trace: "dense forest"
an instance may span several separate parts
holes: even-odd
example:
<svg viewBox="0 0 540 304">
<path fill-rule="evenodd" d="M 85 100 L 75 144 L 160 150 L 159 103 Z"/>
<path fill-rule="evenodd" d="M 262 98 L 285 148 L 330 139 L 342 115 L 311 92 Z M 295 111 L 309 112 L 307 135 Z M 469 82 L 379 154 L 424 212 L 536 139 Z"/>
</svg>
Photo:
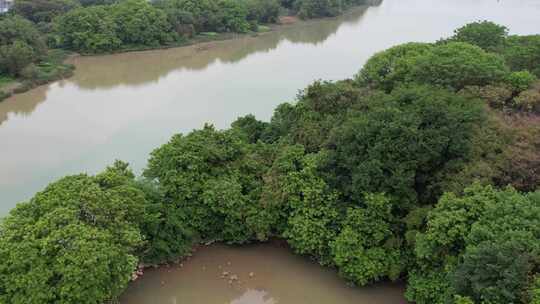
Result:
<svg viewBox="0 0 540 304">
<path fill-rule="evenodd" d="M 302 91 L 294 103 L 281 104 L 269 122 L 260 121 L 251 115 L 239 118 L 226 130 L 218 130 L 209 124 L 188 134 L 177 134 L 167 143 L 153 151 L 142 176 L 136 177 L 125 162 L 118 161 L 95 176 L 83 174 L 62 178 L 17 207 L 0 223 L 0 303 L 101 303 L 118 298 L 139 266 L 176 262 L 191 254 L 194 245 L 216 241 L 238 245 L 278 238 L 286 240 L 295 252 L 338 270 L 343 278 L 359 286 L 386 280 L 404 280 L 407 285 L 406 296 L 409 301 L 422 304 L 472 304 L 540 303 L 540 35 L 510 36 L 506 27 L 484 20 L 458 28 L 453 36 L 433 43 L 406 43 L 375 54 L 353 79 L 331 82 L 318 80 Z M 100 6 L 75 8 L 57 19 L 41 13 L 38 21 L 70 22 L 85 14 L 112 15 L 101 19 L 104 31 L 117 18 L 130 18 L 135 13 L 121 13 L 128 3 L 165 13 L 149 14 L 164 21 L 151 23 L 156 26 L 169 26 L 174 5 L 190 1 L 162 0 L 153 6 L 130 0 L 109 10 Z M 194 17 L 192 31 L 209 31 L 212 24 Z M 129 43 L 165 41 L 167 36 L 149 34 Z M 281 4 L 307 10 L 306 1 L 285 1 Z M 126 26 L 117 39 L 128 39 L 131 26 Z M 243 23 L 218 23 L 224 31 Z M 16 16 L 3 21 L 31 24 Z"/>
</svg>

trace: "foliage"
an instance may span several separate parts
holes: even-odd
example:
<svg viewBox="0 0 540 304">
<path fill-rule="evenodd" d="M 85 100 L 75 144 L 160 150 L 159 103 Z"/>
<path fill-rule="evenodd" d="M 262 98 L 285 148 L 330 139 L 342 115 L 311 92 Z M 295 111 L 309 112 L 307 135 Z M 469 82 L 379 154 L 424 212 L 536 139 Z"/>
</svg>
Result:
<svg viewBox="0 0 540 304">
<path fill-rule="evenodd" d="M 393 199 L 399 199 L 400 205 L 398 210 L 406 210 L 418 201 L 428 204 L 440 194 L 442 189 L 440 183 L 451 169 L 459 165 L 470 153 L 474 126 L 482 122 L 483 116 L 480 105 L 476 102 L 444 90 L 420 86 L 394 90 L 391 94 L 380 94 L 372 97 L 367 109 L 350 112 L 345 122 L 334 130 L 328 145 L 330 150 L 330 160 L 325 171 L 336 187 L 353 200 L 361 200 L 364 192 L 385 192 Z"/>
<path fill-rule="evenodd" d="M 68 49 L 78 50 L 87 53 L 96 53 L 112 51 L 119 48 L 122 43 L 117 34 L 117 24 L 107 7 L 101 6 L 93 6 L 95 7 L 82 8 L 73 10 L 62 16 L 56 21 L 57 33 L 61 38 L 60 44 L 64 47 Z"/>
<path fill-rule="evenodd" d="M 79 6 L 79 2 L 76 0 L 16 0 L 12 8 L 12 10 L 15 14 L 20 15 L 36 23 L 43 22 L 51 22 L 56 17 L 66 12 Z"/>
<path fill-rule="evenodd" d="M 248 10 L 247 20 L 253 20 L 260 23 L 274 23 L 278 21 L 278 19 L 281 7 L 278 0 L 245 0 L 245 5 Z"/>
<path fill-rule="evenodd" d="M 298 10 L 298 13 L 300 17 L 305 19 L 336 16 L 342 12 L 343 8 L 343 4 L 342 0 L 297 0 L 295 4 Z"/>
<path fill-rule="evenodd" d="M 357 77 L 357 81 L 361 84 L 388 91 L 403 83 L 416 83 L 437 85 L 458 90 L 468 85 L 478 85 L 482 86 L 496 83 L 502 81 L 507 74 L 507 69 L 503 60 L 496 55 L 486 52 L 478 47 L 463 42 L 451 42 L 433 46 L 428 44 L 416 43 L 410 43 L 391 48 L 375 55 L 368 61 Z"/>
<path fill-rule="evenodd" d="M 260 236 L 266 237 L 269 233 L 267 226 L 260 223 L 265 221 L 264 214 L 257 211 L 261 208 L 258 203 L 262 185 L 262 175 L 270 164 L 259 161 L 267 153 L 264 145 L 248 145 L 239 134 L 233 131 L 220 132 L 207 125 L 204 129 L 195 131 L 184 137 L 180 135 L 174 136 L 171 141 L 153 152 L 145 176 L 158 181 L 164 192 L 166 203 L 185 211 L 190 221 L 190 229 L 199 233 L 202 240 L 223 240 L 230 243 L 242 243 Z"/>
<path fill-rule="evenodd" d="M 117 162 L 115 166 L 96 176 L 79 175 L 66 177 L 50 185 L 28 202 L 21 204 L 13 210 L 0 226 L 0 255 L 2 262 L 0 266 L 0 300 L 4 303 L 99 303 L 117 297 L 126 286 L 137 263 L 137 254 L 143 244 L 143 236 L 139 228 L 146 219 L 145 208 L 146 203 L 144 193 L 133 186 L 133 175 L 124 163 Z"/>
<path fill-rule="evenodd" d="M 264 140 L 270 142 L 275 141 L 279 138 L 284 138 L 304 146 L 308 152 L 318 152 L 327 143 L 331 130 L 342 123 L 345 118 L 347 110 L 354 105 L 365 103 L 368 96 L 364 91 L 358 88 L 350 81 L 327 82 L 316 81 L 299 94 L 298 101 L 295 105 L 287 104 L 280 105 L 275 111 L 270 124 L 267 129 L 263 134 Z"/>
<path fill-rule="evenodd" d="M 521 71 L 515 72 L 509 74 L 506 78 L 506 82 L 513 91 L 516 94 L 520 93 L 530 88 L 531 88 L 532 84 L 537 80 L 535 76 L 528 71 Z"/>
<path fill-rule="evenodd" d="M 248 115 L 239 118 L 231 124 L 231 128 L 243 133 L 246 136 L 246 140 L 250 143 L 255 143 L 260 140 L 265 141 L 265 132 L 268 126 L 268 123 L 257 120 L 254 115 Z"/>
<path fill-rule="evenodd" d="M 41 59 L 46 53 L 47 49 L 37 30 L 31 22 L 22 18 L 17 16 L 13 16 L 0 20 L 0 73 L 5 73 L 17 77 L 26 66 Z"/>
<path fill-rule="evenodd" d="M 34 53 L 32 48 L 25 42 L 18 40 L 9 45 L 4 45 L 0 46 L 0 68 L 8 74 L 14 76 L 18 76 L 23 74 L 23 69 L 28 66 L 33 62 L 36 61 L 35 53 Z"/>
<path fill-rule="evenodd" d="M 518 96 L 513 99 L 513 106 L 517 109 L 526 113 L 531 113 L 540 114 L 540 82 L 537 81 L 530 89 L 521 92 Z"/>
<path fill-rule="evenodd" d="M 388 92 L 392 90 L 396 84 L 407 81 L 408 74 L 414 64 L 414 58 L 424 55 L 432 49 L 433 45 L 425 43 L 408 43 L 396 46 L 375 54 L 368 60 L 356 77 L 357 82 L 361 85 L 384 90 Z"/>
<path fill-rule="evenodd" d="M 174 38 L 171 33 L 170 26 L 164 12 L 152 6 L 148 1 L 142 0 L 126 0 L 112 6 L 112 14 L 117 26 L 117 34 L 120 40 L 125 44 L 136 44 L 154 46 L 171 42 Z"/>
<path fill-rule="evenodd" d="M 301 254 L 308 254 L 314 257 L 322 264 L 331 264 L 332 260 L 330 242 L 334 240 L 338 232 L 340 224 L 340 211 L 338 205 L 338 198 L 337 193 L 333 192 L 317 173 L 318 158 L 322 155 L 309 155 L 299 161 L 302 161 L 301 170 L 289 172 L 286 180 L 284 193 L 287 195 L 288 203 L 290 206 L 289 217 L 287 227 L 283 234 L 294 251 Z"/>
<path fill-rule="evenodd" d="M 364 201 L 364 206 L 348 208 L 343 227 L 331 245 L 335 263 L 344 277 L 359 285 L 364 285 L 388 277 L 395 280 L 401 273 L 404 259 L 401 255 L 400 244 L 391 228 L 393 220 L 391 211 L 392 205 L 390 200 L 383 195 L 366 194 Z"/>
<path fill-rule="evenodd" d="M 521 303 L 521 297 L 528 285 L 528 277 L 538 264 L 540 251 L 540 206 L 538 193 L 521 194 L 510 188 L 503 190 L 497 190 L 490 186 L 484 187 L 477 184 L 465 189 L 463 196 L 459 197 L 452 193 L 445 194 L 428 217 L 428 227 L 426 232 L 418 235 L 415 249 L 421 271 L 410 280 L 407 294 L 409 299 L 421 303 L 441 303 L 442 298 L 438 298 L 433 289 L 422 283 L 423 278 L 442 276 L 436 288 L 447 297 L 456 294 L 468 297 L 476 302 L 497 303 Z M 437 280 L 428 280 L 434 284 Z"/>
<path fill-rule="evenodd" d="M 450 43 L 439 45 L 433 48 L 424 55 L 416 58 L 413 65 L 408 78 L 410 81 L 442 86 L 452 88 L 458 90 L 463 88 L 468 85 L 487 85 L 499 82 L 507 75 L 507 68 L 503 60 L 498 56 L 484 51 L 480 48 L 466 43 L 458 42 L 450 42 Z"/>
<path fill-rule="evenodd" d="M 218 0 L 218 11 L 217 18 L 219 22 L 218 32 L 231 32 L 244 33 L 250 30 L 250 26 L 247 20 L 248 16 L 248 12 L 247 8 L 243 3 L 236 0 Z"/>
<path fill-rule="evenodd" d="M 468 43 L 479 47 L 489 52 L 495 52 L 499 51 L 504 47 L 506 39 L 508 35 L 508 28 L 486 20 L 484 21 L 473 22 L 455 30 L 454 35 L 450 40 Z"/>
<path fill-rule="evenodd" d="M 540 35 L 530 35 L 528 36 L 511 36 L 506 40 L 506 44 L 502 54 L 506 62 L 512 71 L 518 71 L 527 70 L 539 77 L 540 77 L 540 68 L 538 64 L 540 60 Z"/>
</svg>

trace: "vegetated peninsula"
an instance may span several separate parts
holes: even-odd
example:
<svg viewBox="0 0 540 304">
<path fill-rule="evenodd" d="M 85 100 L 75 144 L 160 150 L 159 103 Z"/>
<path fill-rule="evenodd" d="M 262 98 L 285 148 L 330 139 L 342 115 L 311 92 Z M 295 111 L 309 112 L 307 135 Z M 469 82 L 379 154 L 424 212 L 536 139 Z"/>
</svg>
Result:
<svg viewBox="0 0 540 304">
<path fill-rule="evenodd" d="M 213 0 L 16 0 L 8 13 L 0 15 L 0 101 L 15 93 L 23 92 L 38 85 L 71 76 L 74 66 L 62 63 L 71 51 L 83 54 L 99 54 L 125 51 L 150 49 L 180 46 L 195 42 L 229 38 L 231 33 L 256 33 L 270 30 L 269 25 L 279 22 L 279 17 L 284 15 L 297 16 L 303 19 L 337 16 L 352 6 L 371 3 L 371 0 Z"/>
<path fill-rule="evenodd" d="M 279 105 L 270 122 L 259 121 L 252 115 L 239 118 L 226 130 L 217 130 L 209 124 L 188 134 L 178 134 L 152 153 L 142 177 L 136 177 L 125 162 L 118 161 L 99 174 L 67 176 L 51 184 L 27 202 L 19 204 L 0 225 L 0 303 L 100 303 L 117 299 L 138 270 L 138 266 L 176 262 L 189 255 L 196 244 L 218 241 L 230 244 L 246 244 L 280 237 L 296 252 L 329 267 L 335 267 L 343 278 L 359 286 L 385 280 L 404 280 L 407 285 L 406 296 L 409 301 L 422 304 L 540 303 L 540 87 L 540 36 L 508 36 L 508 28 L 483 20 L 457 29 L 452 37 L 433 43 L 406 43 L 375 54 L 353 79 L 332 82 L 316 81 L 300 93 L 296 102 Z"/>
</svg>

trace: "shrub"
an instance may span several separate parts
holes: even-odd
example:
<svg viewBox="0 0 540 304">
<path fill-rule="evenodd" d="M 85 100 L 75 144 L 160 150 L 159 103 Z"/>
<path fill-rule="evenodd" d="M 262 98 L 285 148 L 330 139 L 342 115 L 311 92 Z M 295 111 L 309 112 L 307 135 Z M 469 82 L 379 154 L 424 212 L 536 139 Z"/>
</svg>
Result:
<svg viewBox="0 0 540 304">
<path fill-rule="evenodd" d="M 507 76 L 505 81 L 509 86 L 515 93 L 519 93 L 528 89 L 529 89 L 536 80 L 536 76 L 527 71 L 518 71 L 520 72 L 515 72 L 511 73 Z"/>
</svg>

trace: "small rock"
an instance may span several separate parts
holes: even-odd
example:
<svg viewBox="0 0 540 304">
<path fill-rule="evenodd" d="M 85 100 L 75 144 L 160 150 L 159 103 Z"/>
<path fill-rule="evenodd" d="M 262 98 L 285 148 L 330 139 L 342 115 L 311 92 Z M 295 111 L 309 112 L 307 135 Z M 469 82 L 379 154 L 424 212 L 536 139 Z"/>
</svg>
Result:
<svg viewBox="0 0 540 304">
<path fill-rule="evenodd" d="M 222 274 L 222 277 L 225 277 L 229 275 L 229 272 L 228 271 L 224 271 Z"/>
<path fill-rule="evenodd" d="M 254 277 L 255 273 L 254 275 L 254 272 L 250 272 L 249 275 L 249 277 L 252 277 L 250 278 Z"/>
<path fill-rule="evenodd" d="M 231 275 L 230 278 L 232 281 L 237 281 L 238 280 L 238 276 L 236 275 Z"/>
</svg>

